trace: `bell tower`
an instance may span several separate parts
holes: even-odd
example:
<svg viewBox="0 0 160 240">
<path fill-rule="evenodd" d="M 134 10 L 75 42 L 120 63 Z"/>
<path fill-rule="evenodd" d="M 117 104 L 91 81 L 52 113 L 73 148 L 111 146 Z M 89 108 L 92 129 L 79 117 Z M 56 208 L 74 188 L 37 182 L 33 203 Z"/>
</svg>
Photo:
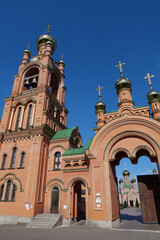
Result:
<svg viewBox="0 0 160 240">
<path fill-rule="evenodd" d="M 18 74 L 14 76 L 15 78 L 11 95 L 9 98 L 5 99 L 6 103 L 2 119 L 1 126 L 1 132 L 5 133 L 6 131 L 11 132 L 16 130 L 20 131 L 21 130 L 28 129 L 29 126 L 33 128 L 34 127 L 46 126 L 50 128 L 53 135 L 55 131 L 66 128 L 68 111 L 65 107 L 65 91 L 64 78 L 65 80 L 64 72 L 65 62 L 61 59 L 58 63 L 54 61 L 52 57 L 57 45 L 55 39 L 49 35 L 49 28 L 46 34 L 39 37 L 37 41 L 38 54 L 34 56 L 29 60 L 31 53 L 28 49 L 23 51 L 23 57 L 20 65 L 19 66 Z M 32 103 L 32 107 L 27 107 L 28 101 Z M 27 124 L 27 119 L 28 115 L 30 118 L 28 126 Z"/>
<path fill-rule="evenodd" d="M 1 214 L 6 213 L 12 208 L 13 209 L 12 214 L 15 215 L 19 212 L 24 216 L 32 217 L 38 212 L 43 212 L 45 179 L 47 170 L 48 152 L 51 137 L 59 130 L 66 129 L 68 111 L 65 107 L 65 93 L 66 89 L 64 81 L 65 79 L 64 70 L 65 64 L 62 58 L 58 63 L 52 58 L 57 45 L 55 40 L 49 33 L 50 24 L 47 28 L 47 34 L 41 35 L 37 40 L 37 55 L 31 57 L 31 53 L 29 47 L 23 51 L 23 57 L 19 66 L 18 73 L 13 77 L 15 78 L 11 95 L 5 99 L 5 105 L 0 126 L 0 156 L 4 156 L 5 162 L 2 158 L 0 169 L 3 167 L 3 175 L 6 176 L 10 175 L 11 183 L 11 189 L 15 189 L 14 184 L 15 179 L 18 179 L 21 184 L 21 192 L 17 188 L 16 199 L 18 208 L 17 212 L 14 210 L 13 203 L 10 202 L 3 206 Z M 4 189 L 2 199 L 5 199 L 7 188 L 7 181 L 4 185 Z"/>
</svg>

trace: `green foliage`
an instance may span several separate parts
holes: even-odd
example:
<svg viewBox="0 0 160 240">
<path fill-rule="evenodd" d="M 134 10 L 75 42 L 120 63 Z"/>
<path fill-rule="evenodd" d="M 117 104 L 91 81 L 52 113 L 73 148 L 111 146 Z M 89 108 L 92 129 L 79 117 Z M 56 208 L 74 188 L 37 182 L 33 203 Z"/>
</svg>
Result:
<svg viewBox="0 0 160 240">
<path fill-rule="evenodd" d="M 139 208 L 139 203 L 136 197 L 136 207 Z"/>
<path fill-rule="evenodd" d="M 126 200 L 124 202 L 124 208 L 127 208 L 128 206 L 128 204 Z"/>
</svg>

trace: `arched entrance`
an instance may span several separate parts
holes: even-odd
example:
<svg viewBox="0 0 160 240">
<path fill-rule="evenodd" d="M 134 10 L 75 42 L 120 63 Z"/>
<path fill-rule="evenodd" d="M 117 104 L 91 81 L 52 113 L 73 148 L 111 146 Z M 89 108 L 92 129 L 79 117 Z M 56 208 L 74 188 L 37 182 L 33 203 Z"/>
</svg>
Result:
<svg viewBox="0 0 160 240">
<path fill-rule="evenodd" d="M 141 206 L 143 223 L 160 223 L 160 208 L 158 203 L 157 205 L 157 198 L 160 203 L 160 183 L 158 178 L 155 178 L 159 176 L 157 175 L 158 176 L 153 175 L 153 173 L 149 175 L 141 175 L 144 174 L 145 163 L 144 161 L 144 165 L 141 169 L 142 174 L 141 174 L 137 177 L 139 190 L 140 202 Z M 126 151 L 122 148 L 116 149 L 116 154 L 114 155 L 114 159 L 110 160 L 110 167 L 111 193 L 112 209 L 112 213 L 115 218 L 118 218 L 118 205 L 120 201 L 119 196 L 119 192 L 117 180 L 117 176 L 115 168 L 120 162 L 123 157 L 129 158 L 132 164 L 137 164 L 139 160 L 140 157 L 145 156 L 149 158 L 151 162 L 157 162 L 157 160 L 155 156 L 151 156 L 151 150 L 148 146 L 148 150 L 145 146 L 138 146 L 140 147 L 136 147 L 137 151 L 134 149 L 136 152 L 134 157 L 130 157 L 132 156 Z M 136 199 L 133 200 L 133 197 L 135 197 L 130 195 L 128 195 L 128 199 L 126 199 L 122 202 L 125 208 L 125 203 L 127 203 L 127 206 L 132 207 L 136 205 Z M 127 191 L 127 188 L 131 187 L 130 182 L 128 176 L 128 186 L 124 185 L 126 191 Z M 129 215 L 131 211 L 125 211 L 125 215 L 127 214 L 129 218 L 127 219 L 131 219 L 133 218 Z M 126 195 L 128 192 L 125 192 Z M 122 213 L 121 216 L 122 218 Z"/>
<path fill-rule="evenodd" d="M 51 206 L 50 213 L 58 214 L 59 212 L 59 191 L 58 187 L 53 187 L 51 193 Z"/>
<path fill-rule="evenodd" d="M 118 165 L 120 160 L 125 157 L 129 159 L 133 163 L 131 164 L 136 164 L 140 156 L 148 156 L 152 162 L 157 162 L 158 172 L 160 168 L 160 123 L 150 118 L 142 116 L 137 115 L 123 114 L 125 115 L 116 118 L 106 124 L 98 131 L 93 139 L 91 144 L 89 150 L 92 154 L 97 160 L 97 162 L 104 164 L 105 184 L 106 221 L 114 223 L 113 222 L 119 219 L 119 209 L 118 194 L 116 176 L 115 167 L 116 163 Z"/>
<path fill-rule="evenodd" d="M 86 195 L 87 197 L 86 187 L 85 183 L 81 180 L 77 180 L 72 184 L 71 191 L 71 217 L 74 222 L 77 221 L 79 221 L 83 219 L 86 219 L 86 200 L 87 202 Z"/>
</svg>

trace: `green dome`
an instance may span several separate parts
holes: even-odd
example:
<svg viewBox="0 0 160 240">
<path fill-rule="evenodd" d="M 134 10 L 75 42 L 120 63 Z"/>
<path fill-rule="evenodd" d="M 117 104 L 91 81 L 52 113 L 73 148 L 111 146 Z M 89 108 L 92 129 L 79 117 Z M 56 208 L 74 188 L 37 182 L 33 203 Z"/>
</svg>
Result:
<svg viewBox="0 0 160 240">
<path fill-rule="evenodd" d="M 29 58 L 31 56 L 31 52 L 27 49 L 23 51 L 23 54 L 25 54 L 29 55 Z"/>
<path fill-rule="evenodd" d="M 153 172 L 153 173 L 157 173 L 157 171 L 154 167 Z"/>
<path fill-rule="evenodd" d="M 124 172 L 123 170 L 123 175 L 125 176 L 129 176 L 130 174 L 129 170 L 128 172 L 126 168 Z"/>
<path fill-rule="evenodd" d="M 137 182 L 136 181 L 134 177 L 131 181 L 131 183 Z"/>
<path fill-rule="evenodd" d="M 53 46 L 53 51 L 56 49 L 57 45 L 56 40 L 51 36 L 47 34 L 45 35 L 40 35 L 39 39 L 38 37 L 36 44 L 37 42 L 37 48 L 41 43 L 52 42 Z"/>
<path fill-rule="evenodd" d="M 160 95 L 157 91 L 151 90 L 147 95 L 147 97 L 149 101 L 149 102 L 155 99 L 160 99 Z"/>
<path fill-rule="evenodd" d="M 119 184 L 123 183 L 123 179 L 122 178 L 119 180 Z"/>
<path fill-rule="evenodd" d="M 101 110 L 103 110 L 105 112 L 106 111 L 106 107 L 105 103 L 104 103 L 100 101 L 96 103 L 95 107 L 96 111 Z"/>
<path fill-rule="evenodd" d="M 65 63 L 62 59 L 61 60 L 60 59 L 58 63 L 59 65 L 62 64 L 65 68 Z"/>
<path fill-rule="evenodd" d="M 118 91 L 122 89 L 123 88 L 130 88 L 131 90 L 131 85 L 132 85 L 130 80 L 129 79 L 122 76 L 116 81 L 116 82 L 115 86 L 117 90 Z"/>
</svg>

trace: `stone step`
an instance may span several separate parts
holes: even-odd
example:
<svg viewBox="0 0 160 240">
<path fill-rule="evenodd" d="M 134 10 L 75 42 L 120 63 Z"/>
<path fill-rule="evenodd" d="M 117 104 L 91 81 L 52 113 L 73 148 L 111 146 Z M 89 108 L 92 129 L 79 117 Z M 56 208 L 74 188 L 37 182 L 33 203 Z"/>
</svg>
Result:
<svg viewBox="0 0 160 240">
<path fill-rule="evenodd" d="M 28 223 L 26 227 L 29 228 L 53 228 L 57 226 L 60 226 L 62 223 L 62 215 L 58 214 L 37 214 L 32 220 L 30 223 Z"/>
</svg>

